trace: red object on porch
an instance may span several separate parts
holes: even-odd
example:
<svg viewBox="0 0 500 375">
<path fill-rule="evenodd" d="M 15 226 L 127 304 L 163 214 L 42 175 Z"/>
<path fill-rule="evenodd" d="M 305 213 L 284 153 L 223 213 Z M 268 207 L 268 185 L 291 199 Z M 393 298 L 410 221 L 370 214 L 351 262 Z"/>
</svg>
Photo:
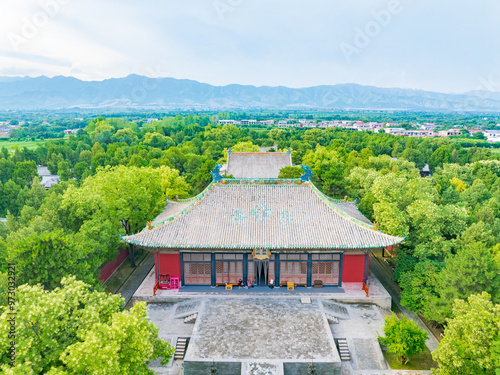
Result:
<svg viewBox="0 0 500 375">
<path fill-rule="evenodd" d="M 179 278 L 177 277 L 173 277 L 172 279 L 171 277 L 171 282 L 170 289 L 178 289 L 180 288 L 179 284 L 180 284 Z"/>
<path fill-rule="evenodd" d="M 369 297 L 369 289 L 367 285 L 366 286 L 365 282 L 363 282 L 363 286 L 362 288 L 366 293 L 366 297 Z"/>
<path fill-rule="evenodd" d="M 153 296 L 155 296 L 157 291 L 159 287 L 159 283 L 157 280 L 156 282 L 153 289 Z"/>
<path fill-rule="evenodd" d="M 170 289 L 170 284 L 171 286 L 170 280 L 171 282 L 171 278 L 170 274 L 160 274 L 160 277 L 158 281 L 159 283 L 159 289 Z"/>
<path fill-rule="evenodd" d="M 365 254 L 356 255 L 352 255 L 344 254 L 343 259 L 342 282 L 364 282 L 365 262 Z"/>
</svg>

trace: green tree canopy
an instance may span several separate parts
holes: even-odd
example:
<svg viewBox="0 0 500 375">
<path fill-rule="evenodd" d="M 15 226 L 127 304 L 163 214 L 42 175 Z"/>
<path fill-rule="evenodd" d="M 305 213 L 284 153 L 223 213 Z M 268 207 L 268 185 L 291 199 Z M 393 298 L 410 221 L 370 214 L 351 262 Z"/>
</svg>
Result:
<svg viewBox="0 0 500 375">
<path fill-rule="evenodd" d="M 149 361 L 160 357 L 164 365 L 173 355 L 173 347 L 158 338 L 158 329 L 148 320 L 145 302 L 138 303 L 130 311 L 122 311 L 123 299 L 118 296 L 92 290 L 89 285 L 70 277 L 61 279 L 61 287 L 50 292 L 42 289 L 40 285 L 33 286 L 23 285 L 16 289 L 16 353 L 15 368 L 10 368 L 8 359 L 10 340 L 7 335 L 0 335 L 0 363 L 3 363 L 2 369 L 5 374 L 32 374 L 73 375 L 87 373 L 112 375 L 117 373 L 130 375 L 154 373 L 146 367 Z M 6 310 L 0 317 L 0 329 L 4 332 L 8 332 L 10 316 Z"/>
<path fill-rule="evenodd" d="M 500 305 L 493 304 L 488 293 L 484 292 L 480 294 L 472 295 L 465 301 L 460 299 L 456 300 L 453 306 L 453 315 L 446 328 L 444 337 L 437 350 L 432 354 L 434 359 L 440 366 L 435 372 L 440 375 L 477 374 L 494 375 L 496 366 L 493 361 L 493 344 L 500 334 Z"/>
<path fill-rule="evenodd" d="M 287 166 L 282 168 L 281 167 L 278 178 L 283 179 L 289 179 L 300 178 L 304 173 L 303 169 L 300 167 L 291 166 Z"/>
<path fill-rule="evenodd" d="M 428 337 L 427 333 L 414 322 L 401 315 L 401 320 L 394 314 L 385 318 L 385 322 L 384 331 L 385 337 L 380 337 L 381 342 L 387 345 L 389 351 L 397 356 L 400 362 L 406 364 L 409 362 L 411 356 L 417 354 L 425 348 L 425 342 Z"/>
</svg>

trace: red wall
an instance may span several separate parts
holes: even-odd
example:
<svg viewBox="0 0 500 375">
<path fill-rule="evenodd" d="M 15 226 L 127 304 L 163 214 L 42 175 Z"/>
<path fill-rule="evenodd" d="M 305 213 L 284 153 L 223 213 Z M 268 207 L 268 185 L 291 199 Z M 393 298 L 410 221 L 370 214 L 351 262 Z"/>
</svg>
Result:
<svg viewBox="0 0 500 375">
<path fill-rule="evenodd" d="M 343 257 L 342 282 L 364 282 L 365 262 L 365 255 L 348 255 L 344 254 Z"/>
<path fill-rule="evenodd" d="M 159 266 L 159 270 L 156 261 L 156 253 L 155 255 L 155 263 L 157 274 L 170 274 L 171 277 L 181 277 L 180 254 L 158 254 Z"/>
<path fill-rule="evenodd" d="M 128 258 L 128 250 L 129 249 L 125 248 L 120 250 L 118 254 L 115 256 L 115 260 L 107 263 L 104 265 L 100 271 L 100 274 L 98 279 L 102 281 L 104 283 L 114 272 L 123 262 L 124 260 Z"/>
</svg>

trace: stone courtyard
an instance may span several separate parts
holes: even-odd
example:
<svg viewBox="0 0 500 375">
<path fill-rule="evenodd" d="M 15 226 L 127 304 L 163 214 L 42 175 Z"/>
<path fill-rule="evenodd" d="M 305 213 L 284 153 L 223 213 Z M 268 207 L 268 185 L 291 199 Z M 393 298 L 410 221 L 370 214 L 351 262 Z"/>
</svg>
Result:
<svg viewBox="0 0 500 375">
<path fill-rule="evenodd" d="M 254 358 L 279 360 L 328 362 L 336 362 L 340 361 L 333 338 L 329 332 L 328 323 L 317 300 L 313 300 L 311 304 L 302 304 L 299 298 L 293 299 L 249 298 L 245 299 L 226 299 L 222 304 L 220 300 L 207 300 L 203 311 L 195 326 L 185 360 L 206 360 L 231 361 Z"/>
<path fill-rule="evenodd" d="M 282 297 L 248 296 L 228 297 L 207 296 L 198 298 L 180 299 L 167 303 L 148 304 L 149 316 L 160 328 L 160 337 L 175 345 L 177 338 L 190 338 L 184 361 L 177 360 L 164 367 L 156 363 L 150 366 L 159 374 L 209 374 L 210 365 L 216 364 L 219 375 L 237 375 L 241 374 L 264 375 L 284 375 L 307 374 L 309 363 L 314 362 L 318 374 L 375 374 L 390 373 L 376 337 L 383 332 L 383 313 L 387 312 L 372 304 L 348 304 L 324 297 Z M 334 339 L 347 339 L 352 360 L 341 361 Z M 185 324 L 183 317 L 198 312 L 195 324 Z M 328 322 L 327 317 L 334 317 L 337 322 Z"/>
</svg>

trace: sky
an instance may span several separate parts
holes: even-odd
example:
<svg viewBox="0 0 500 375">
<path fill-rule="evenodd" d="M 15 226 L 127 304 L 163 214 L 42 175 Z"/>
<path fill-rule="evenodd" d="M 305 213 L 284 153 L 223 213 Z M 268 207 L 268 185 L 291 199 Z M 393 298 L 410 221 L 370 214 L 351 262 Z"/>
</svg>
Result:
<svg viewBox="0 0 500 375">
<path fill-rule="evenodd" d="M 186 0 L 0 0 L 0 76 L 71 76 L 85 80 L 99 80 L 136 74 L 154 77 L 170 77 L 195 80 L 215 85 L 238 84 L 301 87 L 347 83 L 385 87 L 409 88 L 443 92 L 466 92 L 472 90 L 500 91 L 500 2 L 496 0 L 342 0 Z"/>
</svg>

